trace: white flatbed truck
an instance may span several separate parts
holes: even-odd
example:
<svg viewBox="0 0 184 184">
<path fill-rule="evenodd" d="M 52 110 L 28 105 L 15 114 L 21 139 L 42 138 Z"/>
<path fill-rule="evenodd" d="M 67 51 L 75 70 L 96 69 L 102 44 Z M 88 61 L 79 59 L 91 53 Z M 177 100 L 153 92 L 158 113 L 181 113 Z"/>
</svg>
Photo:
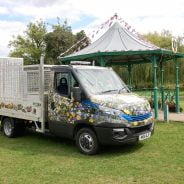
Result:
<svg viewBox="0 0 184 184">
<path fill-rule="evenodd" d="M 154 123 L 149 102 L 135 94 L 131 93 L 125 84 L 111 68 L 107 68 L 95 66 L 67 65 L 44 65 L 43 56 L 40 60 L 40 65 L 23 65 L 23 59 L 19 58 L 0 58 L 0 113 L 1 129 L 7 137 L 15 137 L 22 134 L 26 127 L 34 127 L 36 132 L 44 133 L 49 132 L 57 136 L 66 137 L 75 140 L 80 151 L 85 154 L 96 154 L 101 144 L 116 144 L 120 145 L 127 142 L 140 141 L 151 137 L 154 131 Z"/>
</svg>

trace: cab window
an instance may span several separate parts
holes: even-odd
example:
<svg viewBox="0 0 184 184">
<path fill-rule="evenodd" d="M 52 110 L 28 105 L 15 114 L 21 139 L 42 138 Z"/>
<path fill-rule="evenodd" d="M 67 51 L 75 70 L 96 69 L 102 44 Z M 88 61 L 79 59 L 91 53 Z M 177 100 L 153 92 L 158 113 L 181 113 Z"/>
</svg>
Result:
<svg viewBox="0 0 184 184">
<path fill-rule="evenodd" d="M 71 77 L 71 87 L 79 87 L 79 84 L 73 75 Z"/>
<path fill-rule="evenodd" d="M 55 89 L 60 95 L 64 96 L 68 96 L 68 97 L 70 96 L 70 92 L 72 87 L 79 87 L 79 84 L 75 78 L 68 72 L 59 72 L 55 74 Z M 70 77 L 71 75 L 71 79 Z"/>
<path fill-rule="evenodd" d="M 55 90 L 61 95 L 68 96 L 69 92 L 69 73 L 63 72 L 58 72 L 60 73 L 56 73 L 55 76 Z"/>
</svg>

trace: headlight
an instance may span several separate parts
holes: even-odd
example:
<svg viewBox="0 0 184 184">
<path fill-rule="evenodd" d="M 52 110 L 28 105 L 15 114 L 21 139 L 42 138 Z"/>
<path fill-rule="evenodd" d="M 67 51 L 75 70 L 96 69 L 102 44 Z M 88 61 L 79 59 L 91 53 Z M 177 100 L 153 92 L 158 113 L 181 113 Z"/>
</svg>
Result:
<svg viewBox="0 0 184 184">
<path fill-rule="evenodd" d="M 121 111 L 116 109 L 108 108 L 110 107 L 99 106 L 99 110 L 101 111 L 102 115 L 103 117 L 104 115 L 105 120 L 115 123 L 128 123 L 128 122 L 124 117 L 123 119 L 123 114 L 125 114 Z"/>
<path fill-rule="evenodd" d="M 148 112 L 151 112 L 151 107 L 149 102 L 147 100 L 146 107 Z"/>
<path fill-rule="evenodd" d="M 114 109 L 107 107 L 103 106 L 99 106 L 99 109 L 108 114 L 114 115 L 121 116 L 122 113 L 123 115 L 123 112 L 119 110 Z"/>
<path fill-rule="evenodd" d="M 154 123 L 153 121 L 150 129 L 152 131 L 154 128 Z"/>
</svg>

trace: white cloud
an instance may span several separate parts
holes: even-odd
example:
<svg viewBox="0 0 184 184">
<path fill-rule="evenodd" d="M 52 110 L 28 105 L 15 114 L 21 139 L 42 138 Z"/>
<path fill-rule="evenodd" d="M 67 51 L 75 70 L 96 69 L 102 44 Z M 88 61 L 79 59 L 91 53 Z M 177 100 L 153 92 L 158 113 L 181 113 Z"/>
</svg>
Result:
<svg viewBox="0 0 184 184">
<path fill-rule="evenodd" d="M 16 35 L 22 33 L 26 26 L 26 25 L 23 24 L 23 23 L 15 21 L 0 21 L 0 56 L 7 56 L 9 51 L 8 45 L 10 40 L 11 40 L 13 35 Z"/>
<path fill-rule="evenodd" d="M 102 23 L 104 21 L 111 16 L 117 11 L 118 15 L 128 22 L 128 23 L 134 27 L 139 31 L 143 32 L 159 30 L 158 31 L 165 29 L 169 29 L 175 34 L 181 34 L 184 30 L 184 26 L 183 22 L 184 14 L 181 7 L 184 7 L 184 1 L 182 0 L 175 0 L 175 2 L 171 1 L 161 0 L 163 1 L 157 0 L 153 1 L 141 0 L 137 1 L 131 0 L 127 1 L 119 0 L 109 1 L 105 1 L 93 0 L 93 4 L 91 5 L 85 6 L 86 8 L 86 13 L 92 14 L 98 17 L 97 23 L 98 22 L 99 24 L 99 19 Z M 85 0 L 81 0 L 83 5 Z"/>
<path fill-rule="evenodd" d="M 26 16 L 29 16 L 45 18 L 53 18 L 57 16 L 60 16 L 65 18 L 74 19 L 78 18 L 83 15 L 90 15 L 95 16 L 100 19 L 106 19 L 110 16 L 117 12 L 121 16 L 126 19 L 134 19 L 138 17 L 151 17 L 174 16 L 176 15 L 181 16 L 183 13 L 182 8 L 184 4 L 184 0 L 175 0 L 175 2 L 166 0 L 161 0 L 163 1 L 157 0 L 153 1 L 141 0 L 138 1 L 132 0 L 127 1 L 123 0 L 108 0 L 110 1 L 102 0 L 95 0 L 91 1 L 83 0 L 51 0 L 53 1 L 47 0 L 32 0 L 25 2 L 25 0 L 18 0 L 14 1 L 10 0 L 6 0 L 5 4 L 8 8 L 10 12 Z M 0 4 L 5 1 L 0 0 Z"/>
<path fill-rule="evenodd" d="M 182 0 L 169 1 L 165 0 L 160 1 L 160 0 L 151 1 L 143 0 L 136 1 L 132 0 L 127 1 L 123 0 L 106 1 L 104 0 L 99 1 L 99 0 L 88 1 L 84 0 L 79 0 L 77 1 L 73 1 L 72 7 L 78 12 L 80 12 L 79 16 L 83 14 L 95 16 L 97 18 L 94 22 L 90 22 L 88 26 L 81 28 L 88 30 L 86 31 L 92 30 L 99 25 L 105 21 L 111 16 L 116 13 L 126 21 L 138 31 L 138 32 L 145 33 L 149 31 L 157 31 L 161 32 L 164 28 L 165 29 L 171 30 L 174 35 L 182 35 L 184 32 L 184 26 L 183 21 L 184 17 L 184 13 L 180 7 L 184 7 L 184 1 Z M 72 13 L 72 9 L 70 12 Z"/>
<path fill-rule="evenodd" d="M 90 22 L 86 27 L 81 27 L 81 29 L 85 29 L 88 31 L 92 30 L 98 25 L 102 23 L 115 13 L 116 13 L 126 21 L 138 31 L 138 32 L 145 33 L 149 31 L 161 31 L 165 29 L 171 30 L 175 35 L 183 35 L 184 31 L 184 23 L 183 25 L 184 13 L 181 7 L 184 7 L 184 0 L 167 1 L 169 0 L 153 0 L 155 1 L 141 0 L 137 1 L 133 0 L 127 0 L 129 1 L 121 0 L 95 0 L 91 1 L 87 0 L 45 0 L 30 0 L 25 2 L 25 0 L 18 0 L 14 1 L 10 0 L 0 0 L 0 15 L 10 14 L 13 16 L 32 17 L 32 21 L 33 20 L 41 18 L 45 20 L 54 18 L 59 17 L 68 20 L 69 24 L 79 21 L 83 16 L 92 16 L 97 18 L 94 22 Z M 16 22 L 16 26 L 13 27 L 11 22 L 5 21 L 0 21 L 0 51 L 3 47 L 5 48 L 10 39 L 12 34 L 20 33 L 25 27 L 24 23 Z M 2 28 L 2 24 L 6 24 L 4 28 Z"/>
<path fill-rule="evenodd" d="M 8 13 L 8 12 L 7 8 L 3 7 L 0 6 L 0 14 L 4 14 Z"/>
</svg>

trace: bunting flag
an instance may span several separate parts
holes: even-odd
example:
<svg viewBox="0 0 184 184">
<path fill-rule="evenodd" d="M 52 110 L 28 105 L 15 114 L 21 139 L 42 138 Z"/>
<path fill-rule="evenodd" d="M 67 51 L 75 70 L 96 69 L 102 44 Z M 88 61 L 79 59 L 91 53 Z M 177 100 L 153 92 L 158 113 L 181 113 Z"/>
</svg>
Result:
<svg viewBox="0 0 184 184">
<path fill-rule="evenodd" d="M 118 17 L 116 13 L 114 16 L 114 19 L 117 19 Z"/>
<path fill-rule="evenodd" d="M 82 48 L 86 46 L 87 46 L 88 37 L 92 39 L 96 39 L 95 38 L 102 30 L 106 28 L 110 28 L 113 24 L 116 20 L 117 21 L 129 32 L 134 34 L 138 39 L 148 43 L 150 46 L 154 46 L 151 43 L 144 39 L 144 37 L 137 32 L 136 31 L 132 26 L 131 26 L 124 20 L 116 14 L 113 14 L 115 15 L 111 17 L 106 21 L 99 26 L 98 27 L 97 29 L 92 31 L 92 33 L 87 35 L 87 37 L 85 37 L 76 43 L 60 55 L 61 56 L 62 56 L 70 51 L 76 47 L 75 51 L 77 52 L 78 51 Z"/>
<path fill-rule="evenodd" d="M 109 20 L 108 20 L 104 23 L 107 24 L 108 24 Z"/>
<path fill-rule="evenodd" d="M 113 22 L 113 21 L 109 23 L 109 27 L 111 27 L 111 26 Z"/>
<path fill-rule="evenodd" d="M 176 38 L 172 38 L 172 50 L 175 54 L 177 51 L 177 39 Z"/>
</svg>

